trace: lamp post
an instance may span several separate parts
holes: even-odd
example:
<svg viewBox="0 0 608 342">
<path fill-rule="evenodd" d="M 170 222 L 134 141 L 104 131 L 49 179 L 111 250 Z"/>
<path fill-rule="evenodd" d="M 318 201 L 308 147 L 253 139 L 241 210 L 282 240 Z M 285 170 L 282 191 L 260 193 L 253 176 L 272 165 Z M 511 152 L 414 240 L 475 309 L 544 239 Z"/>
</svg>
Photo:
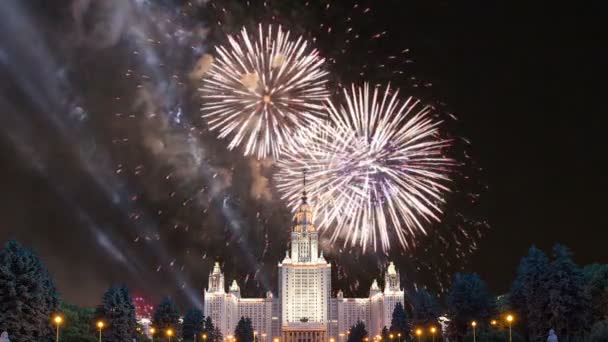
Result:
<svg viewBox="0 0 608 342">
<path fill-rule="evenodd" d="M 99 330 L 99 342 L 103 341 L 102 340 L 102 330 L 104 327 L 104 322 L 102 321 L 98 321 L 96 325 Z"/>
<path fill-rule="evenodd" d="M 509 327 L 509 342 L 512 342 L 512 323 L 514 319 L 514 317 L 510 314 L 508 315 L 507 315 L 506 319 L 508 323 Z"/>
<path fill-rule="evenodd" d="M 174 333 L 172 329 L 168 329 L 166 332 L 166 334 L 168 338 L 168 342 L 172 341 L 171 340 L 171 335 L 172 337 Z"/>
<path fill-rule="evenodd" d="M 435 340 L 436 329 L 434 326 L 430 328 L 430 330 L 432 337 L 432 342 L 436 341 Z"/>
<path fill-rule="evenodd" d="M 339 342 L 343 342 L 345 334 L 343 333 L 339 333 Z"/>
<path fill-rule="evenodd" d="M 497 325 L 497 321 L 495 320 L 491 320 L 491 325 L 495 327 Z"/>
<path fill-rule="evenodd" d="M 59 327 L 62 323 L 63 321 L 63 317 L 59 315 L 55 315 L 53 319 L 53 321 L 56 326 L 56 342 L 60 341 L 59 340 Z"/>
<path fill-rule="evenodd" d="M 476 342 L 476 328 L 477 322 L 472 320 L 471 325 L 473 329 L 473 342 Z"/>
<path fill-rule="evenodd" d="M 421 340 L 422 331 L 420 328 L 415 330 L 417 331 L 415 332 L 418 337 L 418 342 L 422 341 Z"/>
<path fill-rule="evenodd" d="M 266 342 L 267 333 L 266 335 L 266 333 L 262 333 L 262 337 L 263 341 L 261 342 Z"/>
<path fill-rule="evenodd" d="M 156 331 L 157 330 L 153 327 L 150 327 L 149 331 L 150 333 L 151 338 L 151 342 L 155 341 L 154 340 L 154 334 Z"/>
<path fill-rule="evenodd" d="M 203 333 L 202 336 L 203 342 L 206 342 L 207 338 L 207 334 L 205 333 Z"/>
<path fill-rule="evenodd" d="M 397 334 L 399 342 L 401 342 L 401 332 L 400 332 Z"/>
</svg>

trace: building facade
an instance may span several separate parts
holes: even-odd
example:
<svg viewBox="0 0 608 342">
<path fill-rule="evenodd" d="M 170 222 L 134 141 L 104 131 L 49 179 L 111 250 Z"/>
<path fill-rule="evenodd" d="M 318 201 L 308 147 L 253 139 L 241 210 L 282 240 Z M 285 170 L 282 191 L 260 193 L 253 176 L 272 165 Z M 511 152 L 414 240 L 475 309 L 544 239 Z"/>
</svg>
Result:
<svg viewBox="0 0 608 342">
<path fill-rule="evenodd" d="M 226 293 L 223 274 L 217 262 L 210 275 L 208 288 L 204 292 L 204 315 L 210 317 L 226 339 L 230 339 L 240 317 L 250 317 L 259 342 L 345 342 L 348 329 L 359 321 L 364 322 L 371 337 L 379 335 L 384 326 L 389 327 L 396 302 L 404 302 L 404 293 L 400 286 L 400 280 L 398 272 L 391 261 L 385 275 L 385 287 L 382 291 L 374 279 L 368 298 L 344 298 L 341 290 L 335 298 L 331 298 L 331 266 L 319 251 L 318 232 L 313 223 L 312 213 L 304 193 L 301 204 L 295 215 L 295 223 L 291 235 L 291 246 L 282 262 L 278 263 L 278 297 L 268 292 L 265 298 L 241 298 L 239 286 L 234 281 Z"/>
</svg>

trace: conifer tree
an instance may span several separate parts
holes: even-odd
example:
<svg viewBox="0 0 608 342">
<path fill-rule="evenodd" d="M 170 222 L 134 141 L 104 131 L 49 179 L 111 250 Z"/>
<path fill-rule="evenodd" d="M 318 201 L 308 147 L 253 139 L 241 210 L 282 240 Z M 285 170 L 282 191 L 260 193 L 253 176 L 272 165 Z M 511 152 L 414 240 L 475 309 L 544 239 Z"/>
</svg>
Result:
<svg viewBox="0 0 608 342">
<path fill-rule="evenodd" d="M 246 317 L 242 317 L 237 324 L 236 329 L 235 327 L 234 335 L 237 341 L 248 342 L 254 342 L 254 332 L 251 320 L 249 317 L 245 318 Z"/>
<path fill-rule="evenodd" d="M 436 324 L 437 320 L 441 313 L 441 308 L 437 299 L 435 296 L 425 289 L 421 288 L 411 293 L 409 297 L 412 309 L 413 320 L 417 326 L 428 326 L 434 324 Z"/>
<path fill-rule="evenodd" d="M 174 334 L 173 340 L 177 340 L 177 334 L 181 331 L 179 323 L 179 312 L 174 302 L 169 297 L 165 297 L 156 308 L 153 317 L 153 325 L 159 332 L 159 341 L 164 340 L 165 336 L 165 332 L 169 329 L 173 330 Z"/>
<path fill-rule="evenodd" d="M 390 333 L 397 334 L 401 333 L 403 337 L 408 336 L 409 334 L 409 327 L 407 315 L 403 306 L 401 302 L 397 302 L 393 310 L 390 329 Z"/>
<path fill-rule="evenodd" d="M 135 314 L 135 307 L 127 287 L 123 285 L 116 285 L 109 288 L 104 294 L 102 298 L 102 304 L 98 307 L 96 315 L 100 319 L 104 320 L 107 324 L 107 328 L 103 330 L 103 341 L 114 342 L 131 341 L 136 334 L 136 328 L 137 326 Z"/>
<path fill-rule="evenodd" d="M 457 273 L 448 293 L 446 302 L 451 320 L 449 327 L 450 333 L 456 339 L 460 340 L 466 333 L 470 322 L 474 320 L 480 321 L 485 320 L 491 316 L 494 312 L 494 301 L 489 292 L 486 283 L 476 274 L 461 274 Z"/>
<path fill-rule="evenodd" d="M 350 332 L 348 336 L 347 342 L 362 342 L 368 335 L 365 325 L 362 321 L 358 321 L 355 325 L 350 328 Z"/>
<path fill-rule="evenodd" d="M 11 339 L 17 341 L 47 341 L 53 334 L 53 328 L 50 321 L 52 315 L 58 311 L 58 297 L 55 287 L 47 270 L 37 256 L 31 251 L 20 245 L 17 241 L 10 240 L 0 252 L 0 331 L 7 331 Z"/>
<path fill-rule="evenodd" d="M 200 309 L 193 308 L 188 310 L 184 317 L 183 321 L 182 332 L 182 336 L 186 342 L 187 341 L 194 340 L 194 336 L 198 336 L 202 334 L 204 326 L 205 320 L 203 313 Z"/>
<path fill-rule="evenodd" d="M 548 293 L 545 288 L 549 269 L 549 261 L 545 253 L 534 246 L 531 246 L 527 255 L 521 260 L 517 270 L 517 274 L 510 291 L 509 298 L 510 303 L 520 321 L 519 325 L 523 327 L 527 327 L 528 338 L 532 341 L 545 341 L 547 332 L 550 328 L 547 316 L 547 308 L 549 297 Z"/>
<path fill-rule="evenodd" d="M 549 317 L 549 323 L 559 337 L 570 338 L 580 336 L 589 328 L 590 312 L 590 305 L 589 300 L 584 288 L 584 280 L 582 270 L 572 261 L 570 251 L 565 247 L 561 245 L 556 245 L 553 249 L 554 259 L 550 265 L 545 290 L 549 295 L 547 310 Z"/>
</svg>

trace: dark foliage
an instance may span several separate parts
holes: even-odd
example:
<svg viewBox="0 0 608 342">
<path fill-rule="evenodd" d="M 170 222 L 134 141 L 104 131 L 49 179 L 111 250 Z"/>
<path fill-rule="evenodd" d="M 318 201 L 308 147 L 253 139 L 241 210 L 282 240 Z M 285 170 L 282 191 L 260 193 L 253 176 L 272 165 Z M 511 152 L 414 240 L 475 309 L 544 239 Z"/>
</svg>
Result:
<svg viewBox="0 0 608 342">
<path fill-rule="evenodd" d="M 182 336 L 185 341 L 195 340 L 194 336 L 197 336 L 197 340 L 199 340 L 198 336 L 202 334 L 204 326 L 204 316 L 202 311 L 195 308 L 191 308 L 185 315 L 183 321 L 182 332 Z"/>
<path fill-rule="evenodd" d="M 16 241 L 9 241 L 0 252 L 0 331 L 7 331 L 11 339 L 15 341 L 47 341 L 53 338 L 54 330 L 51 324 L 51 316 L 58 310 L 58 297 L 55 287 L 47 270 L 37 256 L 31 251 L 23 247 Z"/>
<path fill-rule="evenodd" d="M 368 332 L 367 331 L 364 323 L 360 321 L 358 321 L 355 325 L 350 328 L 350 332 L 348 336 L 347 342 L 362 342 L 368 336 Z"/>
<path fill-rule="evenodd" d="M 237 324 L 236 329 L 235 327 L 234 335 L 237 341 L 248 342 L 254 342 L 254 332 L 251 320 L 249 317 L 245 318 L 246 317 L 242 317 Z"/>
<path fill-rule="evenodd" d="M 97 309 L 96 316 L 106 322 L 107 326 L 102 332 L 103 341 L 112 342 L 116 342 L 129 341 L 136 336 L 136 328 L 135 307 L 127 287 L 123 285 L 111 286 L 104 294 L 102 300 L 102 305 Z"/>
</svg>

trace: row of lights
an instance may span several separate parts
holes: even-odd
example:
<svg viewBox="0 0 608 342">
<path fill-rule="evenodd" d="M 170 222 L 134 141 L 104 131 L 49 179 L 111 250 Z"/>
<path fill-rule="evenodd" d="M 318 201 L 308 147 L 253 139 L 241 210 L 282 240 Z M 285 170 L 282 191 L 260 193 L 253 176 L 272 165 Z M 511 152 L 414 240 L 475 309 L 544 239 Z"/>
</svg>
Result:
<svg viewBox="0 0 608 342">
<path fill-rule="evenodd" d="M 56 325 L 56 342 L 59 342 L 59 327 L 63 322 L 63 317 L 56 314 L 53 320 Z M 508 323 L 509 329 L 509 341 L 512 342 L 512 323 L 514 320 L 514 316 L 510 314 L 505 318 Z M 102 329 L 106 326 L 104 322 L 100 320 L 96 324 L 99 330 L 99 342 L 101 342 L 102 334 Z M 471 325 L 473 329 L 473 342 L 476 342 L 476 330 L 477 322 L 472 320 Z M 167 329 L 166 333 L 169 342 L 174 334 L 173 329 Z M 434 340 L 437 330 L 434 326 L 429 329 L 432 336 L 433 342 Z M 415 332 L 418 337 L 419 342 L 420 342 L 423 331 L 420 327 Z M 152 326 L 149 330 L 153 342 L 154 336 L 156 329 Z M 233 336 L 228 336 L 228 340 L 232 342 L 237 342 Z M 382 340 L 380 336 L 375 336 L 372 341 L 380 341 Z M 204 342 L 207 338 L 207 333 L 201 334 Z M 495 320 L 491 320 L 491 325 L 496 326 L 498 322 Z M 392 342 L 394 335 L 390 333 L 389 337 Z M 272 342 L 279 342 L 279 338 L 275 338 Z M 396 334 L 401 341 L 401 333 Z M 335 338 L 330 338 L 330 342 L 335 342 Z M 365 342 L 369 341 L 369 337 L 365 337 Z M 346 331 L 346 335 L 350 335 L 350 331 Z M 344 337 L 344 333 L 340 333 L 340 337 Z M 267 334 L 263 333 L 264 341 Z M 254 336 L 257 335 L 257 331 L 254 331 Z"/>
<path fill-rule="evenodd" d="M 56 326 L 56 342 L 59 342 L 59 328 L 63 321 L 63 317 L 59 315 L 54 315 L 53 321 Z M 102 331 L 105 326 L 105 322 L 101 321 L 97 321 L 96 325 L 99 330 L 99 342 L 101 342 L 102 336 Z M 165 332 L 169 342 L 171 341 L 171 338 L 174 334 L 174 330 L 169 328 Z M 152 341 L 154 341 L 154 334 L 156 333 L 156 329 L 154 327 L 150 327 L 149 330 Z M 203 332 L 202 337 L 203 341 L 207 341 L 207 334 Z M 232 342 L 236 342 L 235 338 Z"/>
</svg>

